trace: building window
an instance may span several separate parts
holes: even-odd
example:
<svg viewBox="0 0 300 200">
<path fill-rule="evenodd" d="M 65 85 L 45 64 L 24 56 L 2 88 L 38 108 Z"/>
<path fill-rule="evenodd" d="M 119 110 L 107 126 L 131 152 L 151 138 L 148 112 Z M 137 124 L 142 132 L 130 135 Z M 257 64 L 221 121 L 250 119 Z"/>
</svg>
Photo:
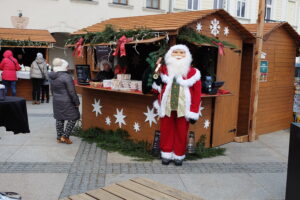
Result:
<svg viewBox="0 0 300 200">
<path fill-rule="evenodd" d="M 188 0 L 188 7 L 187 5 L 188 10 L 198 10 L 199 8 L 199 0 Z"/>
<path fill-rule="evenodd" d="M 237 17 L 241 17 L 245 18 L 246 16 L 246 0 L 238 0 L 237 3 Z"/>
<path fill-rule="evenodd" d="M 128 4 L 128 0 L 113 0 L 113 3 L 116 4 L 120 4 L 127 5 Z"/>
<path fill-rule="evenodd" d="M 266 0 L 266 4 L 265 19 L 267 20 L 271 20 L 272 9 L 273 1 L 274 0 Z"/>
<path fill-rule="evenodd" d="M 160 8 L 160 0 L 146 0 L 146 6 L 147 8 L 158 9 Z"/>
<path fill-rule="evenodd" d="M 214 0 L 214 9 L 223 9 L 224 7 L 224 1 L 222 0 Z"/>
</svg>

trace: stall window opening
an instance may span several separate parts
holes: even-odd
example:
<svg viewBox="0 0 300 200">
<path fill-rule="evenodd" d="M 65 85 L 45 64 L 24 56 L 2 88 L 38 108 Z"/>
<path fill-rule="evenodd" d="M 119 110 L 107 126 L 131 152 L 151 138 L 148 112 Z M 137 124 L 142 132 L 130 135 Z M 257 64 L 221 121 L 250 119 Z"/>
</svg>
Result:
<svg viewBox="0 0 300 200">
<path fill-rule="evenodd" d="M 116 4 L 128 5 L 128 0 L 113 0 L 113 3 Z"/>
<path fill-rule="evenodd" d="M 147 8 L 156 9 L 160 9 L 160 0 L 146 0 L 146 6 Z"/>
<path fill-rule="evenodd" d="M 240 17 L 245 18 L 246 16 L 246 5 L 247 1 L 245 0 L 238 0 L 237 3 L 237 17 Z"/>
<path fill-rule="evenodd" d="M 190 10 L 199 10 L 199 0 L 188 0 L 188 2 L 187 9 Z"/>
</svg>

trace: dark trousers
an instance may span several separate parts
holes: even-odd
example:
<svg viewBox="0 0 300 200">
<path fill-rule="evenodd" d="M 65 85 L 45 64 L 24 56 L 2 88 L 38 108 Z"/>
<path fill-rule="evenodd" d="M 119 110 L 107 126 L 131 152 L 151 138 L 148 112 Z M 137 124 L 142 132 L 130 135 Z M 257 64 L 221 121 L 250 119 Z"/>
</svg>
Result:
<svg viewBox="0 0 300 200">
<path fill-rule="evenodd" d="M 71 134 L 73 129 L 75 125 L 77 120 L 68 120 L 68 121 L 65 128 L 64 129 L 65 121 L 66 120 L 56 120 L 57 139 L 59 139 L 63 136 L 67 138 L 69 138 L 70 134 Z"/>
<path fill-rule="evenodd" d="M 43 81 L 43 79 L 32 78 L 32 87 L 33 85 L 32 97 L 33 101 L 39 101 L 40 99 L 40 92 Z"/>
<path fill-rule="evenodd" d="M 11 90 L 12 96 L 16 96 L 16 81 L 12 81 L 4 80 L 2 81 L 5 86 L 5 93 L 7 96 L 8 89 L 10 86 Z"/>
<path fill-rule="evenodd" d="M 49 102 L 49 85 L 42 85 L 41 87 L 42 91 L 42 95 L 41 99 L 42 103 L 46 97 L 47 102 Z"/>
</svg>

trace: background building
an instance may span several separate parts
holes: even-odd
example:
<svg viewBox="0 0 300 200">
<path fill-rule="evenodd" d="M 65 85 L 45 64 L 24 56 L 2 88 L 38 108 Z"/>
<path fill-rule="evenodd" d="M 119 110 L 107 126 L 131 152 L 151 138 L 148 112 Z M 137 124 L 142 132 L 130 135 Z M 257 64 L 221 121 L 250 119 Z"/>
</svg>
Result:
<svg viewBox="0 0 300 200">
<path fill-rule="evenodd" d="M 68 58 L 72 65 L 71 54 L 71 50 L 63 48 L 69 33 L 90 25 L 97 23 L 109 18 L 144 15 L 172 12 L 177 12 L 189 10 L 198 10 L 222 8 L 226 10 L 235 17 L 242 23 L 255 23 L 257 18 L 258 4 L 259 0 L 0 0 L 0 27 L 16 27 L 13 17 L 15 18 L 22 15 L 23 18 L 28 18 L 28 25 L 24 28 L 35 29 L 47 29 L 52 33 L 57 42 L 55 48 L 51 49 L 49 53 L 50 59 L 57 56 Z M 269 21 L 288 21 L 300 33 L 300 0 L 266 0 L 267 7 L 266 18 Z"/>
</svg>

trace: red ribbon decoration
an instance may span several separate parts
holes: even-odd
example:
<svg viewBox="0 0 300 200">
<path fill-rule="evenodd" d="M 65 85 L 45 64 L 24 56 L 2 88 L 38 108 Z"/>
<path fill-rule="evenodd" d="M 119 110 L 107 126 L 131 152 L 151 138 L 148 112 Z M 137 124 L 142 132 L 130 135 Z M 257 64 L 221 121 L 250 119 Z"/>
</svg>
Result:
<svg viewBox="0 0 300 200">
<path fill-rule="evenodd" d="M 214 44 L 218 46 L 219 51 L 219 55 L 223 56 L 224 54 L 225 56 L 224 45 L 224 44 L 220 42 L 219 43 L 214 41 L 212 41 Z"/>
<path fill-rule="evenodd" d="M 120 57 L 125 56 L 126 56 L 126 53 L 125 44 L 129 42 L 133 41 L 133 38 L 126 38 L 126 37 L 124 34 L 118 41 L 116 50 L 115 51 L 112 55 L 115 56 L 117 56 L 119 53 L 120 50 Z"/>
<path fill-rule="evenodd" d="M 74 51 L 73 52 L 73 56 L 81 57 L 83 52 L 83 46 L 84 38 L 81 37 L 77 42 L 76 42 Z"/>
</svg>

